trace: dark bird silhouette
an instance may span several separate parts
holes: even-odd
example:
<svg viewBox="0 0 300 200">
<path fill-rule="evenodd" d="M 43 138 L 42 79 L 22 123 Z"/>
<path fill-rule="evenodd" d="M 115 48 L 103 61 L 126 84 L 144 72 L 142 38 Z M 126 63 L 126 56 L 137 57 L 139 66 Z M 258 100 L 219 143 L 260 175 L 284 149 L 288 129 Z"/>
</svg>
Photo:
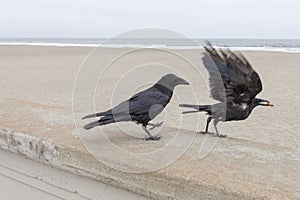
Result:
<svg viewBox="0 0 300 200">
<path fill-rule="evenodd" d="M 111 109 L 103 112 L 87 115 L 83 119 L 102 116 L 99 120 L 90 123 L 84 126 L 84 129 L 88 130 L 97 126 L 107 125 L 107 124 L 124 121 L 133 121 L 138 124 L 142 124 L 143 129 L 149 136 L 148 140 L 157 140 L 161 137 L 156 137 L 151 135 L 149 131 L 147 130 L 147 126 L 152 126 L 151 130 L 162 125 L 163 122 L 156 124 L 148 123 L 153 119 L 162 112 L 166 105 L 168 104 L 172 97 L 175 86 L 180 85 L 190 85 L 187 81 L 172 74 L 167 74 L 151 87 L 134 95 L 134 96 Z"/>
<path fill-rule="evenodd" d="M 211 121 L 213 118 L 213 123 L 217 136 L 222 137 L 227 137 L 224 135 L 220 134 L 217 128 L 218 121 L 232 121 L 245 120 L 256 106 L 272 106 L 274 105 L 267 100 L 256 98 L 256 95 L 262 91 L 262 84 L 260 78 L 243 55 L 238 52 L 233 52 L 229 50 L 220 50 L 218 51 L 208 42 L 205 47 L 206 53 L 204 53 L 203 62 L 209 73 L 209 77 L 210 91 L 212 98 L 220 102 L 213 105 L 199 105 L 181 104 L 178 106 L 192 108 L 196 110 L 182 112 L 185 113 L 189 113 L 202 111 L 207 113 L 208 117 L 206 127 L 202 133 L 209 133 L 208 128 Z"/>
</svg>

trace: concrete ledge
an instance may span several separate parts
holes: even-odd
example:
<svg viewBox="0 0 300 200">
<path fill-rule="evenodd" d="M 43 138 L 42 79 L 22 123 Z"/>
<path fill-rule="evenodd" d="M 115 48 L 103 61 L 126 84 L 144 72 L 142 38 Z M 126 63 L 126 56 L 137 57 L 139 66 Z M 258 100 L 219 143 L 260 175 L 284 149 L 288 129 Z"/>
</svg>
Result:
<svg viewBox="0 0 300 200">
<path fill-rule="evenodd" d="M 124 173 L 110 168 L 99 162 L 88 153 L 77 137 L 72 116 L 71 109 L 44 105 L 12 99 L 2 98 L 0 104 L 2 108 L 0 118 L 1 127 L 0 132 L 0 148 L 29 158 L 63 170 L 96 180 L 109 185 L 119 187 L 134 193 L 155 199 L 300 199 L 300 191 L 299 187 L 300 179 L 299 159 L 300 157 L 299 148 L 279 146 L 232 138 L 228 138 L 219 140 L 212 152 L 205 158 L 199 160 L 199 149 L 205 137 L 198 134 L 190 149 L 179 159 L 171 165 L 159 171 L 141 174 Z M 162 134 L 164 138 L 172 137 L 172 128 L 166 128 Z M 142 148 L 141 140 L 128 138 L 129 144 L 135 144 Z M 148 146 L 161 145 L 158 143 L 149 143 Z M 195 133 L 186 131 L 186 135 Z"/>
<path fill-rule="evenodd" d="M 1 188 L 0 199 L 15 199 L 30 200 L 34 199 L 53 200 L 60 199 L 81 200 L 85 199 L 89 200 L 94 199 L 112 199 L 140 200 L 149 199 L 119 188 L 109 186 L 98 181 L 63 170 L 35 160 L 30 159 L 21 155 L 0 149 L 0 186 Z"/>
</svg>

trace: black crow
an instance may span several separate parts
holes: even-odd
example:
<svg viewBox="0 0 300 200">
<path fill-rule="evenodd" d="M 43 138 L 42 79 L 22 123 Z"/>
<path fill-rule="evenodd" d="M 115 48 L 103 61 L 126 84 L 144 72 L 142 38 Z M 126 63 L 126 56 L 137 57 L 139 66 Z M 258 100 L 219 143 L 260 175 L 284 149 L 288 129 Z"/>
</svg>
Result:
<svg viewBox="0 0 300 200">
<path fill-rule="evenodd" d="M 256 98 L 254 97 L 262 91 L 262 84 L 260 78 L 243 55 L 237 52 L 235 53 L 229 50 L 220 50 L 218 51 L 209 43 L 204 47 L 206 51 L 203 58 L 203 62 L 209 73 L 209 78 L 210 90 L 212 98 L 221 102 L 213 105 L 199 105 L 181 104 L 178 106 L 192 108 L 196 110 L 183 112 L 184 113 L 188 113 L 202 111 L 206 112 L 209 116 L 207 120 L 206 129 L 201 133 L 209 133 L 208 128 L 211 121 L 213 118 L 213 123 L 217 136 L 222 137 L 227 137 L 219 133 L 216 125 L 220 121 L 235 121 L 247 119 L 254 108 L 259 105 L 264 106 L 272 106 L 274 105 L 267 100 Z"/>
<path fill-rule="evenodd" d="M 84 129 L 88 130 L 96 126 L 100 126 L 112 123 L 124 121 L 133 121 L 138 124 L 142 124 L 143 129 L 149 136 L 148 140 L 157 140 L 161 137 L 153 137 L 147 129 L 148 125 L 152 126 L 151 130 L 162 125 L 162 123 L 154 124 L 148 122 L 153 119 L 162 112 L 165 107 L 169 102 L 172 96 L 175 86 L 180 85 L 190 85 L 187 81 L 172 74 L 167 74 L 151 87 L 134 95 L 134 96 L 111 109 L 103 112 L 87 115 L 83 119 L 102 116 L 99 120 L 90 123 L 84 126 Z"/>
</svg>

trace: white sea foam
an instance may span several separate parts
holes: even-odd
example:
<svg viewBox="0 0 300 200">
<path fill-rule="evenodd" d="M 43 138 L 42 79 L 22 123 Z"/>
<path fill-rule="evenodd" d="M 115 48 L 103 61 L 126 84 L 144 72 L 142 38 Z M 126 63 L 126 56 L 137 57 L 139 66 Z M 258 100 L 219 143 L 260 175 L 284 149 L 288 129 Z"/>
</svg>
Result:
<svg viewBox="0 0 300 200">
<path fill-rule="evenodd" d="M 179 46 L 181 45 L 176 46 L 160 44 L 149 45 L 137 44 L 104 44 L 88 43 L 90 44 L 81 43 L 75 44 L 77 43 L 57 43 L 35 42 L 0 42 L 0 45 L 25 46 L 43 46 L 64 47 L 96 47 L 117 48 L 146 48 L 167 49 L 180 49 L 184 50 L 195 49 L 203 49 L 203 46 Z M 275 52 L 296 53 L 300 53 L 300 48 L 298 47 L 248 47 L 250 46 L 244 47 L 231 47 L 215 46 L 218 48 L 227 48 L 236 51 L 264 51 Z"/>
<path fill-rule="evenodd" d="M 17 42 L 0 42 L 0 45 L 15 46 L 49 46 L 66 47 L 96 47 L 100 45 L 98 44 L 79 44 L 63 43 L 41 43 L 33 42 L 35 43 Z"/>
</svg>

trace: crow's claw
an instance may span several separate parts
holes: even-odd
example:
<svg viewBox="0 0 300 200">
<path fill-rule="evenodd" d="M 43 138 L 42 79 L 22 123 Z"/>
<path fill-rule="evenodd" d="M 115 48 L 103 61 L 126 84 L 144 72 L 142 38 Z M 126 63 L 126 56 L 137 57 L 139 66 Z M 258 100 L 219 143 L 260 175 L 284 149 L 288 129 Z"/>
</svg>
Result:
<svg viewBox="0 0 300 200">
<path fill-rule="evenodd" d="M 159 127 L 163 125 L 164 121 L 162 121 L 162 122 L 154 124 L 147 124 L 153 127 L 149 128 L 149 130 L 153 130 L 155 128 Z"/>
<path fill-rule="evenodd" d="M 217 134 L 213 136 L 217 137 L 224 138 L 228 136 L 224 134 Z"/>
<path fill-rule="evenodd" d="M 215 134 L 213 132 L 209 132 L 201 131 L 197 133 L 206 134 Z"/>
<path fill-rule="evenodd" d="M 159 136 L 150 136 L 152 137 L 145 138 L 143 139 L 147 141 L 151 140 L 155 141 L 156 140 L 160 140 L 161 137 Z"/>
</svg>

